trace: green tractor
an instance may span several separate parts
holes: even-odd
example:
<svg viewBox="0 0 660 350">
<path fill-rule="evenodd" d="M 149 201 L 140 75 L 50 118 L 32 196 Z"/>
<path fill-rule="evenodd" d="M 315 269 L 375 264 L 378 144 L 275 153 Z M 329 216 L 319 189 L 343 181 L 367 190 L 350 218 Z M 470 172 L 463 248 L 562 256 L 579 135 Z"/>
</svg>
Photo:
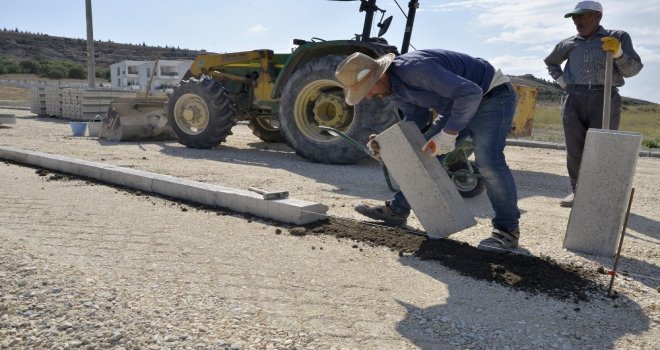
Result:
<svg viewBox="0 0 660 350">
<path fill-rule="evenodd" d="M 405 33 L 401 51 L 382 38 L 389 27 L 393 16 L 384 19 L 385 11 L 376 6 L 376 0 L 335 0 L 336 1 L 360 1 L 359 11 L 365 13 L 362 33 L 349 40 L 295 39 L 294 43 L 298 47 L 291 53 L 279 54 L 267 49 L 232 53 L 199 55 L 193 62 L 190 69 L 170 96 L 166 106 L 167 121 L 181 144 L 194 148 L 212 148 L 224 142 L 239 121 L 247 121 L 254 134 L 265 142 L 286 142 L 298 155 L 311 161 L 332 164 L 350 164 L 370 156 L 335 134 L 328 132 L 319 127 L 332 128 L 360 144 L 366 144 L 369 135 L 379 133 L 401 119 L 397 109 L 389 99 L 369 99 L 355 106 L 345 104 L 343 88 L 334 77 L 335 69 L 344 58 L 356 51 L 376 58 L 386 53 L 405 53 L 408 49 L 418 0 L 409 1 Z M 376 12 L 381 14 L 378 35 L 372 37 L 371 30 Z"/>
</svg>

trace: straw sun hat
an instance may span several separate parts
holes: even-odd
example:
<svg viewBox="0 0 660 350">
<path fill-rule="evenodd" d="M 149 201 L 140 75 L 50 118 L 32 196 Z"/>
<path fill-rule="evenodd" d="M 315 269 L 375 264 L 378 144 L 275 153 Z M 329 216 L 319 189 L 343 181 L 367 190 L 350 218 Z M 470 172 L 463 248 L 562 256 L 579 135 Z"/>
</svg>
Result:
<svg viewBox="0 0 660 350">
<path fill-rule="evenodd" d="M 346 103 L 350 105 L 356 105 L 362 100 L 382 76 L 392 62 L 395 57 L 394 53 L 389 53 L 382 56 L 377 59 L 374 59 L 360 52 L 356 52 L 345 59 L 340 63 L 335 72 L 336 79 L 346 88 Z"/>
</svg>

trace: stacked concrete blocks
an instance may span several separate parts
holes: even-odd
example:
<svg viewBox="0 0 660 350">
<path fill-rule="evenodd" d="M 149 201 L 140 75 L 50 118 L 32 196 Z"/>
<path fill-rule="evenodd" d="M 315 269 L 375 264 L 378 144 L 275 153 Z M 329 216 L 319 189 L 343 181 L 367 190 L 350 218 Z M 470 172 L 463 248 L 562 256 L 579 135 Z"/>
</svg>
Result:
<svg viewBox="0 0 660 350">
<path fill-rule="evenodd" d="M 136 97 L 136 91 L 104 89 L 74 88 L 67 88 L 63 95 L 62 112 L 62 117 L 74 120 L 91 121 L 98 115 L 105 116 L 112 100 L 120 97 Z"/>
<path fill-rule="evenodd" d="M 47 87 L 34 87 L 31 91 L 31 112 L 40 115 L 47 115 L 82 121 L 92 121 L 98 115 L 105 116 L 110 104 L 114 99 L 122 97 L 136 97 L 136 92 L 132 90 L 102 89 L 78 88 L 55 86 L 49 86 Z"/>
<path fill-rule="evenodd" d="M 566 235 L 563 244 L 564 248 L 584 253 L 602 256 L 613 256 L 616 251 L 624 221 L 632 185 L 642 139 L 642 135 L 638 133 L 595 129 L 589 129 L 586 138 L 573 207 L 570 213 Z"/>
<path fill-rule="evenodd" d="M 246 190 L 237 189 L 210 184 L 127 168 L 71 158 L 59 155 L 55 155 L 0 146 L 0 158 L 41 167 L 57 171 L 86 177 L 131 188 L 150 193 L 155 193 L 213 207 L 222 207 L 238 212 L 251 214 L 260 217 L 287 223 L 302 225 L 326 219 L 327 206 L 319 203 L 292 199 L 264 200 L 262 195 Z"/>
<path fill-rule="evenodd" d="M 47 114 L 46 101 L 46 96 L 45 87 L 32 87 L 30 90 L 31 94 L 30 105 L 30 112 L 40 116 Z"/>
<path fill-rule="evenodd" d="M 476 225 L 476 221 L 442 166 L 438 160 L 421 152 L 422 147 L 425 141 L 420 131 L 413 122 L 400 122 L 378 135 L 376 139 L 380 146 L 381 157 L 389 172 L 397 183 L 430 238 L 444 238 L 451 234 Z"/>
<path fill-rule="evenodd" d="M 46 110 L 46 114 L 52 116 L 62 116 L 62 92 L 60 88 L 56 86 L 47 86 L 45 88 Z"/>
</svg>

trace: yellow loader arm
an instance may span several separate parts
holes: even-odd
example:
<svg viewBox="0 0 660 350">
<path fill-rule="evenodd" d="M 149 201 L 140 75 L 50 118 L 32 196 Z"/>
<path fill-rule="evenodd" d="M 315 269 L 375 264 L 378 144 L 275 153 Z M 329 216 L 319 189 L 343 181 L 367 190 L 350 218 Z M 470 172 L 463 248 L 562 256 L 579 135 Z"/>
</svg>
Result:
<svg viewBox="0 0 660 350">
<path fill-rule="evenodd" d="M 249 78 L 230 74 L 225 72 L 225 68 L 238 67 L 251 67 L 258 68 L 259 74 L 254 92 L 256 100 L 264 100 L 269 99 L 273 88 L 276 77 L 272 77 L 271 70 L 272 59 L 274 54 L 272 50 L 263 49 L 241 52 L 218 54 L 211 54 L 201 55 L 196 58 L 191 65 L 190 72 L 193 76 L 198 77 L 203 74 L 207 74 L 219 80 L 225 79 L 247 83 L 253 81 Z"/>
</svg>

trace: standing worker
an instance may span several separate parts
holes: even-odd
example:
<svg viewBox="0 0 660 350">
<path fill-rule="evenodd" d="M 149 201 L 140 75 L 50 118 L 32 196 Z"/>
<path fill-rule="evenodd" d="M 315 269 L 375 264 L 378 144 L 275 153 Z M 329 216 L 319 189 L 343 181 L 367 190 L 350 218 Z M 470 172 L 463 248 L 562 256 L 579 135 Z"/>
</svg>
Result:
<svg viewBox="0 0 660 350">
<path fill-rule="evenodd" d="M 469 136 L 473 139 L 475 160 L 486 185 L 487 194 L 495 214 L 492 220 L 493 230 L 491 236 L 480 243 L 478 249 L 502 252 L 507 252 L 517 247 L 520 235 L 519 226 L 520 211 L 517 205 L 517 191 L 513 176 L 505 160 L 504 149 L 515 111 L 516 94 L 507 76 L 483 59 L 452 51 L 436 49 L 414 51 L 398 56 L 387 54 L 376 60 L 359 52 L 348 56 L 338 67 L 335 74 L 339 82 L 346 88 L 346 104 L 356 105 L 365 97 L 390 97 L 402 112 L 406 120 L 415 122 L 420 129 L 429 121 L 430 109 L 438 112 L 438 117 L 425 134 L 427 141 L 421 150 L 431 156 L 441 156 L 455 149 L 456 142 Z M 402 192 L 398 192 L 382 206 L 359 205 L 354 209 L 363 215 L 397 226 L 405 225 L 411 209 Z M 368 147 L 377 156 L 378 146 L 372 135 Z"/>
<path fill-rule="evenodd" d="M 565 39 L 558 43 L 548 57 L 544 60 L 550 74 L 565 91 L 561 104 L 561 113 L 567 153 L 567 166 L 572 193 L 560 201 L 562 207 L 572 207 L 586 135 L 589 128 L 602 128 L 606 52 L 610 52 L 614 59 L 612 83 L 611 99 L 610 128 L 616 131 L 619 126 L 621 110 L 621 98 L 616 88 L 624 85 L 624 78 L 635 76 L 643 67 L 639 55 L 634 51 L 629 33 L 618 30 L 606 30 L 600 24 L 603 11 L 601 4 L 595 1 L 581 1 L 576 4 L 575 8 L 563 17 L 567 18 L 571 17 L 576 27 L 578 34 Z M 559 66 L 567 60 L 564 70 Z"/>
</svg>

